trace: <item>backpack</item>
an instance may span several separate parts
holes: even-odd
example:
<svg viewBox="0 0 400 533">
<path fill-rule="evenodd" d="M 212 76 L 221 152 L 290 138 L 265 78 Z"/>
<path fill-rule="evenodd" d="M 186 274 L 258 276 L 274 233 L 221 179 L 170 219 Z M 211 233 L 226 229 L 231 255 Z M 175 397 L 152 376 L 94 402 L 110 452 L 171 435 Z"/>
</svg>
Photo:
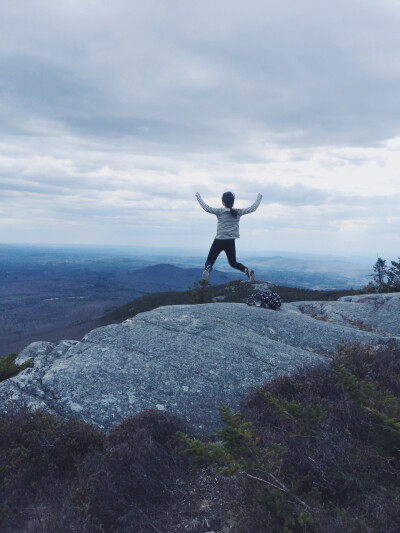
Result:
<svg viewBox="0 0 400 533">
<path fill-rule="evenodd" d="M 270 291 L 260 291 L 262 292 L 257 292 L 251 295 L 247 300 L 247 304 L 251 306 L 255 306 L 265 308 L 276 310 L 280 307 L 282 303 L 281 298 L 277 293 Z"/>
</svg>

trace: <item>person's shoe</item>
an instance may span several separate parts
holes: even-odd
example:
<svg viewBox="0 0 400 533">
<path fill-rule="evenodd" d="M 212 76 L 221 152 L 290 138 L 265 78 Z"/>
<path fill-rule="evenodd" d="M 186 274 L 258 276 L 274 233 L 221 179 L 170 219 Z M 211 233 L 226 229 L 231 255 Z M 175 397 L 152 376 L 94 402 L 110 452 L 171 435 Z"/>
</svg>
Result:
<svg viewBox="0 0 400 533">
<path fill-rule="evenodd" d="M 210 265 L 208 265 L 205 269 L 203 273 L 202 274 L 202 278 L 203 280 L 207 280 L 212 269 L 212 266 Z"/>
<path fill-rule="evenodd" d="M 253 270 L 247 269 L 246 268 L 246 273 L 248 278 L 250 282 L 254 282 L 255 280 L 255 274 Z"/>
</svg>

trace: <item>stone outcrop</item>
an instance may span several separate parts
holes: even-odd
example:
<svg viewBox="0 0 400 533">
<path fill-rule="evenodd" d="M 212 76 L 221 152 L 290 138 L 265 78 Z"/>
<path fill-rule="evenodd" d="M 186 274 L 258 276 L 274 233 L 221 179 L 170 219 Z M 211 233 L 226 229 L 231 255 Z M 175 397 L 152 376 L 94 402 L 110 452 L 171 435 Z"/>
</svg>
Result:
<svg viewBox="0 0 400 533">
<path fill-rule="evenodd" d="M 400 336 L 400 293 L 392 293 L 388 294 L 373 294 L 341 297 L 338 301 L 328 302 L 297 302 L 291 305 L 296 306 L 304 313 L 322 320 L 327 320 L 337 324 L 353 326 L 362 330 L 374 332 L 387 336 Z"/>
<path fill-rule="evenodd" d="M 149 409 L 166 410 L 187 419 L 198 432 L 209 432 L 220 424 L 217 407 L 223 402 L 236 410 L 241 402 L 254 388 L 280 375 L 291 374 L 329 363 L 330 357 L 341 343 L 357 343 L 374 346 L 390 343 L 400 343 L 400 294 L 344 297 L 336 302 L 299 302 L 284 305 L 277 311 L 251 307 L 244 304 L 218 303 L 201 305 L 164 307 L 138 315 L 122 323 L 92 330 L 80 341 L 63 341 L 57 345 L 47 342 L 33 343 L 23 350 L 17 358 L 17 364 L 33 357 L 34 366 L 0 384 L 0 403 L 2 410 L 22 402 L 34 408 L 40 408 L 69 417 L 77 416 L 107 431 L 128 416 Z"/>
</svg>

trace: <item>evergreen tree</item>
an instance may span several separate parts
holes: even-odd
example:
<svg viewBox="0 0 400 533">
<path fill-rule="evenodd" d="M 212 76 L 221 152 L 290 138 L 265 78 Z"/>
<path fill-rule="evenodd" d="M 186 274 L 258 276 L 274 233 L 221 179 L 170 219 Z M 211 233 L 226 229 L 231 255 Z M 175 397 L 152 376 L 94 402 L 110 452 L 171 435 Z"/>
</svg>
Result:
<svg viewBox="0 0 400 533">
<path fill-rule="evenodd" d="M 189 286 L 186 292 L 186 304 L 198 304 L 209 303 L 212 301 L 210 293 L 210 285 L 208 281 L 202 279 L 197 282 L 194 282 L 193 287 Z"/>
<path fill-rule="evenodd" d="M 387 273 L 388 283 L 389 289 L 392 291 L 400 291 L 400 258 L 399 256 L 398 261 L 399 262 L 393 261 L 391 261 L 392 266 L 388 269 Z"/>
<path fill-rule="evenodd" d="M 379 257 L 373 267 L 373 274 L 371 275 L 374 284 L 376 288 L 376 293 L 382 293 L 387 287 L 386 278 L 387 280 L 388 270 L 386 266 L 386 261 Z"/>
</svg>

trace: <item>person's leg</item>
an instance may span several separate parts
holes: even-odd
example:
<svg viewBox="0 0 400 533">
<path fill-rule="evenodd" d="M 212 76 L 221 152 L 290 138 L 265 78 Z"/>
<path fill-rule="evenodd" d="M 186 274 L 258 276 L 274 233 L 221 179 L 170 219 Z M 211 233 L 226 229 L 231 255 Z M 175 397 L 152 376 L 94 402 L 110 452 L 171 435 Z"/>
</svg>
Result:
<svg viewBox="0 0 400 533">
<path fill-rule="evenodd" d="M 223 249 L 223 241 L 218 239 L 214 239 L 207 258 L 205 265 L 205 269 L 202 275 L 202 279 L 207 280 L 209 275 L 216 260 Z"/>
<path fill-rule="evenodd" d="M 246 272 L 247 268 L 236 260 L 236 254 L 235 239 L 226 239 L 224 242 L 224 249 L 230 266 L 243 272 Z"/>
<path fill-rule="evenodd" d="M 239 270 L 245 273 L 250 281 L 253 282 L 255 281 L 254 271 L 249 269 L 242 264 L 236 261 L 236 254 L 235 239 L 228 239 L 224 241 L 225 245 L 224 246 L 224 250 L 227 256 L 229 264 L 231 267 Z"/>
<path fill-rule="evenodd" d="M 206 261 L 205 266 L 213 266 L 216 260 L 223 249 L 223 245 L 224 241 L 219 239 L 214 239 L 214 240 L 211 247 Z"/>
</svg>

